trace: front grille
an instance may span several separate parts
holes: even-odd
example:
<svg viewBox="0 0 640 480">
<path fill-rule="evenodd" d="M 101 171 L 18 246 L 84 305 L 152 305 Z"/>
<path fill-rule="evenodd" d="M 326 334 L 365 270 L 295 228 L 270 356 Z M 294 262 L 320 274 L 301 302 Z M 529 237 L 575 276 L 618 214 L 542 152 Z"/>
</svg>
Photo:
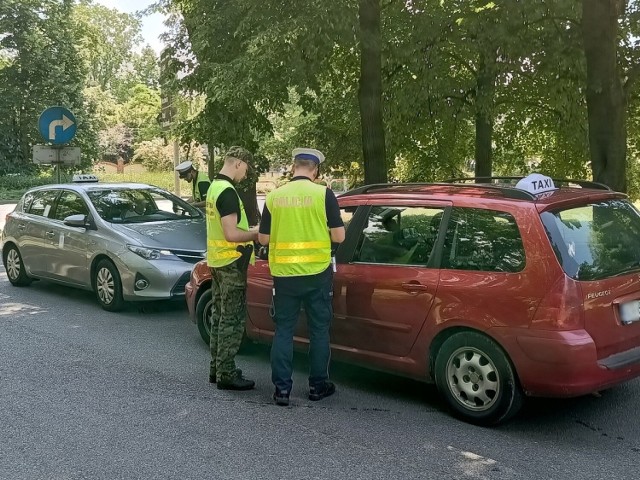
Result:
<svg viewBox="0 0 640 480">
<path fill-rule="evenodd" d="M 179 279 L 173 287 L 171 292 L 171 296 L 183 296 L 185 293 L 185 286 L 189 281 L 191 272 L 185 272 Z"/>
<path fill-rule="evenodd" d="M 195 264 L 204 259 L 205 257 L 204 252 L 195 251 L 175 250 L 170 251 L 179 258 L 184 261 L 190 264 Z"/>
</svg>

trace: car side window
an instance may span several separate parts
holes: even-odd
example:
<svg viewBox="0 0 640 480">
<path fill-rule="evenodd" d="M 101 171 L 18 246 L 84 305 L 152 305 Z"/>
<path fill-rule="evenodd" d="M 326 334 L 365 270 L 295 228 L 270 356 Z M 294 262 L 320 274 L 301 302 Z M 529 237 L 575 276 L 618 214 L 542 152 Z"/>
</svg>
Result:
<svg viewBox="0 0 640 480">
<path fill-rule="evenodd" d="M 54 218 L 58 220 L 62 220 L 71 215 L 78 215 L 76 214 L 88 215 L 88 210 L 84 201 L 77 193 L 65 190 L 58 201 L 55 213 Z"/>
<path fill-rule="evenodd" d="M 28 213 L 34 215 L 45 217 L 49 217 L 52 211 L 55 201 L 59 194 L 59 190 L 47 190 L 45 191 L 36 192 L 29 208 Z"/>
<path fill-rule="evenodd" d="M 362 232 L 353 261 L 369 263 L 401 265 L 427 265 L 435 243 L 443 211 L 439 208 L 421 207 L 387 206 L 373 206 L 370 212 L 367 224 Z"/>
<path fill-rule="evenodd" d="M 19 208 L 20 206 L 22 212 L 29 212 L 29 210 L 33 201 L 35 196 L 34 192 L 27 192 L 23 197 L 20 203 L 19 204 Z"/>
<path fill-rule="evenodd" d="M 517 223 L 511 214 L 499 211 L 469 208 L 454 208 L 446 233 L 442 261 L 442 268 L 467 270 L 507 272 L 517 272 L 523 270 L 525 263 L 525 253 Z"/>
</svg>

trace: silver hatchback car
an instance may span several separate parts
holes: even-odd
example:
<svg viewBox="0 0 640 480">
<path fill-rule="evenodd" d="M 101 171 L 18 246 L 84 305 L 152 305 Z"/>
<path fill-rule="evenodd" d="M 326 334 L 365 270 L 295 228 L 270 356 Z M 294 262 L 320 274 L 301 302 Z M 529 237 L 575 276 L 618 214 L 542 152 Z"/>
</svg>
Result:
<svg viewBox="0 0 640 480">
<path fill-rule="evenodd" d="M 2 257 L 9 281 L 16 286 L 27 286 L 35 279 L 43 279 L 70 286 L 94 291 L 99 302 L 105 310 L 116 311 L 122 308 L 125 301 L 143 301 L 181 297 L 194 264 L 204 258 L 206 250 L 206 226 L 204 214 L 175 195 L 154 186 L 130 183 L 100 184 L 93 175 L 74 176 L 74 183 L 50 185 L 34 188 L 26 192 L 12 213 L 7 216 L 2 236 Z"/>
</svg>

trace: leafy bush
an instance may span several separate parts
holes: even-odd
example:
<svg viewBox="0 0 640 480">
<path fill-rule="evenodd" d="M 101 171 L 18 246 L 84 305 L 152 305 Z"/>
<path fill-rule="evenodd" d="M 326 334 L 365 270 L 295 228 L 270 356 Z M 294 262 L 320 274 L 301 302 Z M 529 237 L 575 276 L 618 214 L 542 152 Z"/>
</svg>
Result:
<svg viewBox="0 0 640 480">
<path fill-rule="evenodd" d="M 173 165 L 173 145 L 164 145 L 164 142 L 160 137 L 149 141 L 142 141 L 136 145 L 133 161 L 140 163 L 148 170 L 152 172 L 171 172 Z"/>
<path fill-rule="evenodd" d="M 54 183 L 57 183 L 57 178 L 52 172 L 48 171 L 38 175 L 18 174 L 14 174 L 0 175 L 0 201 L 17 201 L 27 189 L 37 186 Z M 64 175 L 60 178 L 64 181 Z"/>
</svg>

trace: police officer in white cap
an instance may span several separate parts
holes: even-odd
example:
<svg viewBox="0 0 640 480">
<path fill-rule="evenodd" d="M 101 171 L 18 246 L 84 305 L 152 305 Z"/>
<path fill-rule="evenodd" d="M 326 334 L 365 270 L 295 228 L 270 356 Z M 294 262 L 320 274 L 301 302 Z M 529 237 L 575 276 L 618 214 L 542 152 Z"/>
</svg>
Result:
<svg viewBox="0 0 640 480">
<path fill-rule="evenodd" d="M 320 400 L 335 393 L 335 385 L 329 381 L 330 340 L 329 331 L 333 315 L 332 306 L 333 279 L 332 258 L 332 243 L 339 244 L 345 239 L 345 230 L 337 200 L 333 192 L 325 186 L 314 183 L 324 156 L 319 150 L 308 148 L 298 148 L 293 151 L 293 177 L 291 181 L 268 194 L 263 211 L 259 232 L 259 243 L 269 246 L 269 267 L 274 280 L 273 315 L 275 330 L 271 353 L 272 378 L 275 388 L 273 399 L 277 405 L 288 406 L 292 386 L 293 336 L 302 303 L 308 320 L 310 344 L 309 399 L 313 401 Z"/>
<path fill-rule="evenodd" d="M 191 183 L 192 183 L 192 195 L 188 201 L 193 205 L 200 208 L 204 208 L 206 204 L 206 195 L 211 182 L 206 174 L 196 169 L 191 161 L 184 161 L 178 165 L 175 169 L 179 173 L 179 178 Z"/>
</svg>

